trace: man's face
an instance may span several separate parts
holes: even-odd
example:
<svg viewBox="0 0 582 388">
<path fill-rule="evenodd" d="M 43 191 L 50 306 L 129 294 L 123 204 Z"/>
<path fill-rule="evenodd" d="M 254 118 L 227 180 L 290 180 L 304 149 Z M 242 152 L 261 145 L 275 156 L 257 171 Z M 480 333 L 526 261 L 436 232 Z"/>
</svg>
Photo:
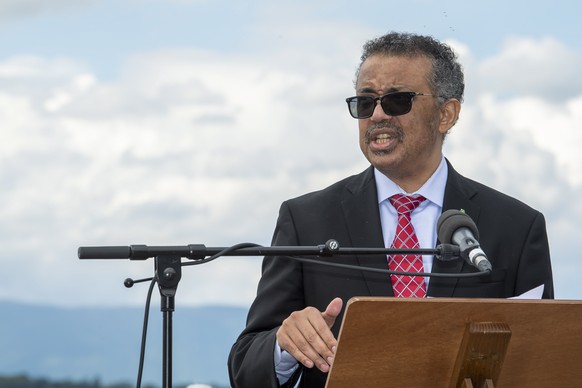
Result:
<svg viewBox="0 0 582 388">
<path fill-rule="evenodd" d="M 372 165 L 409 192 L 416 190 L 431 176 L 440 163 L 443 137 L 447 129 L 439 127 L 440 113 L 435 96 L 415 96 L 413 102 L 411 112 L 398 116 L 387 116 L 378 102 L 371 118 L 359 119 L 359 139 L 361 150 Z M 356 84 L 356 95 L 378 96 L 397 91 L 404 91 L 431 94 L 428 77 L 432 64 L 426 57 L 374 55 L 367 58 L 361 67 Z"/>
</svg>

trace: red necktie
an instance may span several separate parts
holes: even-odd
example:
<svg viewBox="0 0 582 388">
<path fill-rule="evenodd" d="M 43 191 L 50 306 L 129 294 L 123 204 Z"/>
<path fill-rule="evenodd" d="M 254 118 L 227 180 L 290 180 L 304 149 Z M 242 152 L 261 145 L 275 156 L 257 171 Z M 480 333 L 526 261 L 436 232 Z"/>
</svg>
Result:
<svg viewBox="0 0 582 388">
<path fill-rule="evenodd" d="M 418 240 L 413 226 L 411 222 L 411 213 L 425 198 L 421 196 L 413 197 L 400 194 L 396 194 L 388 199 L 398 212 L 398 222 L 395 237 L 393 242 L 390 248 L 419 248 Z M 409 297 L 424 298 L 426 295 L 426 285 L 423 277 L 419 276 L 414 277 L 410 276 L 391 275 L 391 280 L 395 297 Z M 389 256 L 389 269 L 394 271 L 413 272 L 424 272 L 423 267 L 422 256 L 409 254 L 407 255 L 393 255 Z"/>
</svg>

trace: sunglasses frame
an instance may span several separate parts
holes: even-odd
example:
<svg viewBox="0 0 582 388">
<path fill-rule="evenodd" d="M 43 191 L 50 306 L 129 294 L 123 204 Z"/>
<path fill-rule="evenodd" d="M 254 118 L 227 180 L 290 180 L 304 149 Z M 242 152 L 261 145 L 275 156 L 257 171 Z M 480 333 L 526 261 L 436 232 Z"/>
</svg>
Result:
<svg viewBox="0 0 582 388">
<path fill-rule="evenodd" d="M 359 119 L 364 119 L 368 118 L 372 116 L 377 105 L 377 102 L 380 101 L 380 105 L 385 114 L 392 116 L 398 116 L 406 114 L 410 112 L 412 108 L 414 98 L 417 96 L 435 96 L 432 94 L 428 94 L 415 92 L 401 91 L 392 92 L 379 96 L 375 97 L 371 96 L 355 96 L 346 98 L 350 115 L 354 118 Z M 351 103 L 356 103 L 358 99 L 365 99 L 373 101 L 373 107 L 369 115 L 355 116 L 352 111 Z M 404 111 L 391 111 L 384 105 L 385 101 L 390 102 L 390 98 L 396 96 L 409 96 L 408 105 Z"/>
</svg>

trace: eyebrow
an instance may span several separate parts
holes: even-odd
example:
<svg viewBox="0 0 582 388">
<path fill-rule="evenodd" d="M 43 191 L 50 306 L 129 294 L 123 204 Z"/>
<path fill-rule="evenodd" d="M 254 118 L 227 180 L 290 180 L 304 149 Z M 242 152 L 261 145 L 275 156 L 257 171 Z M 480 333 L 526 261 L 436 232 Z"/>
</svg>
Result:
<svg viewBox="0 0 582 388">
<path fill-rule="evenodd" d="M 357 91 L 359 93 L 373 94 L 377 94 L 375 90 L 373 88 L 369 87 L 365 87 Z M 397 87 L 393 86 L 389 88 L 384 94 L 386 94 L 394 92 L 402 91 L 403 88 L 401 87 Z"/>
</svg>

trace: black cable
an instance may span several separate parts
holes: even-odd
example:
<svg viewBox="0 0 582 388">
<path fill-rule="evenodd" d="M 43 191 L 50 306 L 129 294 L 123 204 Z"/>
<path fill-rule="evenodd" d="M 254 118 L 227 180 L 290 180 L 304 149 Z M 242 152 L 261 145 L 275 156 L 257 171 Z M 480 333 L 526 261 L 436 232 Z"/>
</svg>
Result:
<svg viewBox="0 0 582 388">
<path fill-rule="evenodd" d="M 332 262 L 292 256 L 280 256 L 306 263 L 313 263 L 319 265 L 324 265 L 334 267 L 364 271 L 374 272 L 388 274 L 392 275 L 411 276 L 433 277 L 450 278 L 457 278 L 480 277 L 489 275 L 491 271 L 468 273 L 428 273 L 408 272 L 394 271 L 387 269 L 367 267 Z"/>
<path fill-rule="evenodd" d="M 253 243 L 239 243 L 227 248 L 226 248 L 210 257 L 199 260 L 186 262 L 182 263 L 182 266 L 187 266 L 203 264 L 214 260 L 226 254 L 243 248 L 256 247 L 261 247 L 261 245 Z"/>
<path fill-rule="evenodd" d="M 153 290 L 156 283 L 156 279 L 154 277 L 151 281 L 146 300 L 144 315 L 142 334 L 138 372 L 137 380 L 136 384 L 136 388 L 140 388 L 142 379 L 145 354 L 149 314 Z"/>
</svg>

